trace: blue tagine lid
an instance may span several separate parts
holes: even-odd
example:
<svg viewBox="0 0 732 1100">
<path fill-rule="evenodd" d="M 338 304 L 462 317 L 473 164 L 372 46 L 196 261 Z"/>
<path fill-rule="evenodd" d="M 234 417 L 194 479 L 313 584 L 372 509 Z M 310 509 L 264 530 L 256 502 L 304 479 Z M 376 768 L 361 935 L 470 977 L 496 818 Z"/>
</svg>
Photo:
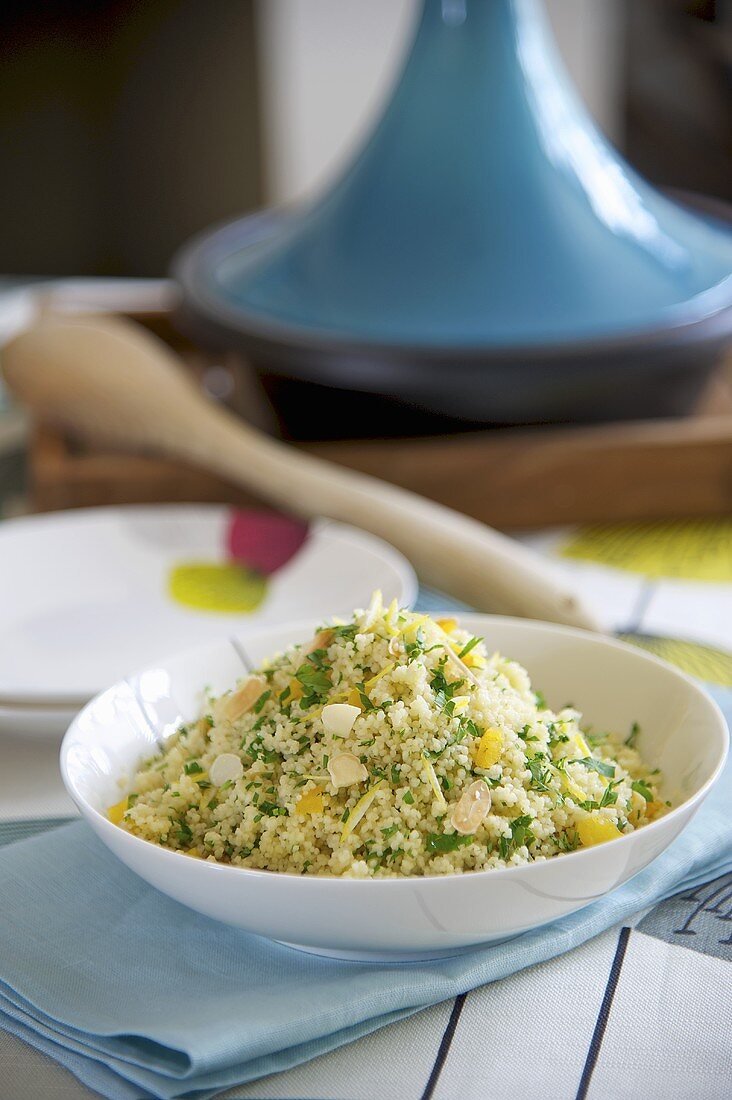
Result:
<svg viewBox="0 0 732 1100">
<path fill-rule="evenodd" d="M 540 4 L 533 0 L 425 0 L 411 52 L 392 98 L 370 138 L 331 189 L 309 205 L 247 217 L 205 235 L 184 249 L 176 264 L 187 308 L 256 354 L 265 350 L 298 375 L 349 387 L 395 387 L 395 364 L 408 362 L 412 386 L 421 389 L 414 368 L 458 356 L 463 362 L 520 361 L 581 350 L 586 360 L 598 346 L 622 351 L 661 342 L 723 340 L 732 330 L 732 232 L 729 225 L 677 204 L 638 176 L 598 131 L 565 75 Z M 427 388 L 434 407 L 440 389 L 433 376 Z"/>
</svg>

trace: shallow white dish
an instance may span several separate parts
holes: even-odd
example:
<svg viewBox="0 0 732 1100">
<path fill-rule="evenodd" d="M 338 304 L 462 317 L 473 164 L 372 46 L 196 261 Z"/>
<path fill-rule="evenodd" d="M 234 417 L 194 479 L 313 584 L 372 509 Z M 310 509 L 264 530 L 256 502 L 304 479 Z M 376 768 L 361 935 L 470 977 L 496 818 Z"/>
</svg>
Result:
<svg viewBox="0 0 732 1100">
<path fill-rule="evenodd" d="M 636 720 L 642 728 L 637 745 L 647 763 L 664 771 L 663 794 L 675 802 L 670 814 L 618 840 L 543 862 L 508 869 L 440 877 L 381 880 L 332 879 L 248 870 L 192 859 L 135 837 L 108 822 L 103 811 L 121 797 L 137 764 L 184 721 L 201 714 L 203 685 L 218 693 L 230 688 L 245 670 L 290 643 L 311 637 L 314 622 L 259 631 L 236 643 L 223 642 L 165 661 L 111 688 L 91 702 L 73 722 L 62 744 L 61 769 L 68 792 L 100 838 L 123 862 L 162 892 L 211 917 L 307 950 L 344 957 L 391 959 L 428 957 L 459 952 L 477 944 L 503 940 L 577 910 L 623 883 L 661 853 L 687 824 L 721 772 L 728 749 L 727 725 L 715 703 L 687 676 L 649 654 L 606 637 L 554 625 L 466 613 L 460 619 L 473 633 L 485 635 L 488 645 L 521 662 L 554 707 L 573 702 L 595 728 L 625 730 Z"/>
<path fill-rule="evenodd" d="M 350 614 L 354 606 L 366 606 L 375 588 L 381 588 L 385 598 L 411 606 L 418 587 L 410 564 L 387 543 L 354 528 L 327 520 L 314 520 L 307 529 L 290 519 L 215 505 L 158 505 L 102 508 L 50 514 L 10 521 L 0 525 L 0 606 L 4 609 L 0 637 L 0 712 L 0 728 L 11 730 L 13 720 L 29 735 L 64 731 L 72 714 L 101 689 L 136 667 L 152 663 L 162 654 L 280 621 L 334 614 Z M 171 595 L 171 577 L 194 562 L 219 571 L 233 563 L 237 569 L 253 561 L 265 576 L 259 605 L 253 611 L 218 611 L 186 605 Z M 50 711 L 65 712 L 66 721 L 59 730 Z"/>
</svg>

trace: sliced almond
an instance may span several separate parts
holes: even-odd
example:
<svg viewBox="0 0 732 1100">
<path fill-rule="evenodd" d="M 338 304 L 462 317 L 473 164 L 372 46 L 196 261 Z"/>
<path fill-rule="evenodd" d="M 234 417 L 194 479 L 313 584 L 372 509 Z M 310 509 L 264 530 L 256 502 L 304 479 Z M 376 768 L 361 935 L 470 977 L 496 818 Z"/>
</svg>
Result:
<svg viewBox="0 0 732 1100">
<path fill-rule="evenodd" d="M 236 721 L 244 714 L 249 711 L 267 688 L 267 680 L 260 676 L 252 676 L 243 683 L 237 690 L 220 700 L 216 708 L 216 716 L 232 722 Z"/>
<path fill-rule="evenodd" d="M 450 820 L 457 833 L 464 835 L 473 835 L 487 815 L 491 806 L 491 792 L 484 781 L 479 780 L 470 784 L 467 789 L 452 810 Z"/>
<path fill-rule="evenodd" d="M 243 765 L 239 757 L 232 753 L 223 753 L 216 757 L 209 770 L 209 777 L 211 782 L 214 786 L 219 787 L 228 782 L 234 782 L 243 775 Z"/>
<path fill-rule="evenodd" d="M 333 784 L 336 788 L 354 785 L 365 781 L 368 777 L 367 769 L 353 753 L 347 752 L 341 752 L 331 757 L 328 763 L 327 769 Z"/>
<path fill-rule="evenodd" d="M 351 731 L 356 719 L 361 714 L 361 708 L 347 703 L 332 703 L 324 707 L 321 715 L 324 729 L 329 734 L 345 738 Z"/>
<path fill-rule="evenodd" d="M 305 657 L 312 653 L 322 649 L 325 650 L 331 645 L 335 637 L 335 633 L 333 629 L 327 628 L 318 632 L 310 642 L 303 647 L 302 654 Z"/>
</svg>

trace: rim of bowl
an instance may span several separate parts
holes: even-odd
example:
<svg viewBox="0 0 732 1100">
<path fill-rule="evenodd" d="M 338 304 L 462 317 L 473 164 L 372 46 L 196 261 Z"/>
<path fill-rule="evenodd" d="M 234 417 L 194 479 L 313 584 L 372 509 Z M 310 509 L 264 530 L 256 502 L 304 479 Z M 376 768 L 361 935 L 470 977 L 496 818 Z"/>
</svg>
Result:
<svg viewBox="0 0 732 1100">
<path fill-rule="evenodd" d="M 80 718 L 103 696 L 147 670 L 141 668 L 92 698 L 74 718 L 61 743 L 59 762 L 64 787 L 83 814 L 93 815 L 107 828 L 121 833 L 137 844 L 161 853 L 163 858 L 182 856 L 191 864 L 211 869 L 205 873 L 243 874 L 269 880 L 282 879 L 310 883 L 342 883 L 394 889 L 402 887 L 492 876 L 521 873 L 551 865 L 556 858 L 577 860 L 590 858 L 606 845 L 599 845 L 524 864 L 476 871 L 457 871 L 442 875 L 407 875 L 390 878 L 347 878 L 343 876 L 305 875 L 292 872 L 242 867 L 188 857 L 182 852 L 167 848 L 128 832 L 113 823 L 75 791 L 67 772 L 66 759 L 71 734 Z M 614 637 L 575 627 L 512 616 L 491 615 L 473 611 L 459 612 L 451 611 L 450 616 L 465 619 L 478 618 L 529 627 L 543 633 L 559 632 L 564 635 L 594 642 L 627 652 L 641 661 L 659 666 L 681 680 L 710 708 L 722 734 L 721 753 L 712 773 L 701 787 L 662 817 L 607 843 L 616 844 L 631 842 L 639 833 L 654 830 L 703 800 L 718 780 L 726 763 L 730 747 L 730 732 L 725 717 L 715 699 L 692 677 L 658 656 Z M 313 627 L 310 620 L 299 620 L 289 623 L 264 625 L 255 634 L 278 631 L 295 632 L 302 626 Z M 230 644 L 227 638 L 220 643 L 210 642 L 205 646 L 186 650 L 160 660 L 160 665 L 212 649 L 217 645 Z M 433 617 L 441 614 L 440 610 L 428 613 Z"/>
</svg>

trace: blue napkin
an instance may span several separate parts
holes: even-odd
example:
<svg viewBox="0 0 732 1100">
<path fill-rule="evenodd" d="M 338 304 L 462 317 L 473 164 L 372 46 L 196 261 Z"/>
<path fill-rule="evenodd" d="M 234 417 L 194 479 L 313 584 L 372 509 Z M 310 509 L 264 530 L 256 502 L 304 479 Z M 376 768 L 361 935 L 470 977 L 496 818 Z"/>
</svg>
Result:
<svg viewBox="0 0 732 1100">
<path fill-rule="evenodd" d="M 563 953 L 649 905 L 732 870 L 732 763 L 689 827 L 660 858 L 620 889 L 576 914 L 504 944 L 428 964 L 367 964 L 330 960 L 303 954 L 213 922 L 167 899 L 115 861 L 82 821 L 9 845 L 0 851 L 0 1025 L 57 1060 L 91 1088 L 114 1100 L 192 1096 L 205 1098 L 226 1087 L 289 1068 L 430 1005 Z M 732 717 L 732 691 L 715 692 L 728 717 Z"/>
</svg>

